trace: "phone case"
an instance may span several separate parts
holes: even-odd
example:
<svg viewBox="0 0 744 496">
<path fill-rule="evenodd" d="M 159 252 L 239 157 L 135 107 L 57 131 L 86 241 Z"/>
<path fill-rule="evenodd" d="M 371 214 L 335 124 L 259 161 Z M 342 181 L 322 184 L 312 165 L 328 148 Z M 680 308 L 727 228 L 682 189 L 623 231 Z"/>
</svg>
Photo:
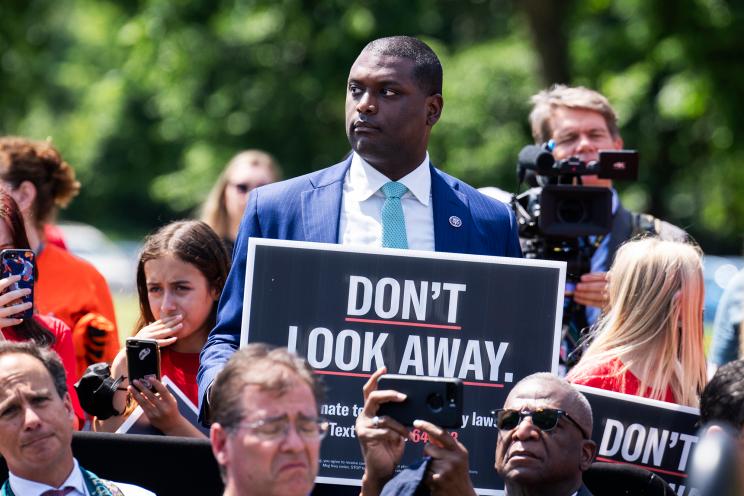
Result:
<svg viewBox="0 0 744 496">
<path fill-rule="evenodd" d="M 135 380 L 141 380 L 148 388 L 153 389 L 148 379 L 153 378 L 160 380 L 161 376 L 160 363 L 160 353 L 159 346 L 155 340 L 128 338 L 126 341 L 126 349 L 129 379 L 130 384 Z"/>
<path fill-rule="evenodd" d="M 380 377 L 378 384 L 378 390 L 394 390 L 408 395 L 406 400 L 400 403 L 390 402 L 381 404 L 378 412 L 379 416 L 387 415 L 404 425 L 411 426 L 416 419 L 425 420 L 444 428 L 460 428 L 462 424 L 463 399 L 463 384 L 459 379 L 434 377 L 408 376 L 387 374 Z"/>
<path fill-rule="evenodd" d="M 2 278 L 6 278 L 14 275 L 19 275 L 21 279 L 6 289 L 6 292 L 26 288 L 30 289 L 31 293 L 21 298 L 17 303 L 29 302 L 33 303 L 34 271 L 34 254 L 32 250 L 18 249 L 8 249 L 0 252 L 0 263 L 2 266 Z M 33 317 L 33 304 L 32 307 L 20 313 L 13 316 L 25 319 Z"/>
</svg>

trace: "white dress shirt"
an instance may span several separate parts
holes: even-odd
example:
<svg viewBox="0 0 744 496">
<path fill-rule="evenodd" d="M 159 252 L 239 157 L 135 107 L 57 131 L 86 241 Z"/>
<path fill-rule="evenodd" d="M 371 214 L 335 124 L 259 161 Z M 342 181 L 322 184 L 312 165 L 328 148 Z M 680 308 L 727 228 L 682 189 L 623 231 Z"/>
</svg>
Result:
<svg viewBox="0 0 744 496">
<path fill-rule="evenodd" d="M 365 161 L 362 157 L 353 153 L 351 164 L 344 181 L 339 226 L 339 243 L 347 245 L 382 246 L 381 210 L 386 198 L 379 188 L 391 180 Z M 431 193 L 431 175 L 428 151 L 423 161 L 414 171 L 397 181 L 409 189 L 401 198 L 401 202 L 404 214 L 409 249 L 434 251 L 435 246 L 433 212 Z"/>
<path fill-rule="evenodd" d="M 67 494 L 70 496 L 91 496 L 87 490 L 80 467 L 76 459 L 73 459 L 74 463 L 73 470 L 63 484 L 56 488 L 45 484 L 21 478 L 9 472 L 9 483 L 13 493 L 17 496 L 39 496 L 48 490 L 61 489 L 70 486 L 75 489 Z M 125 496 L 156 496 L 152 492 L 134 485 L 115 482 L 114 483 Z"/>
</svg>

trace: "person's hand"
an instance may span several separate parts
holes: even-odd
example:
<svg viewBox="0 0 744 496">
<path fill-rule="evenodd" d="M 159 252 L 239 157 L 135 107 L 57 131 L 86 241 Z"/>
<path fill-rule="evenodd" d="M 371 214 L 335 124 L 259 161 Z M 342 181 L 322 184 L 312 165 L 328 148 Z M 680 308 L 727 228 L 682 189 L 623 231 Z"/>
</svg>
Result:
<svg viewBox="0 0 744 496">
<path fill-rule="evenodd" d="M 160 347 L 164 347 L 173 344 L 177 339 L 176 334 L 183 328 L 183 316 L 179 314 L 172 316 L 166 317 L 156 321 L 144 327 L 138 331 L 135 337 L 139 339 L 153 339 L 157 341 Z"/>
<path fill-rule="evenodd" d="M 152 385 L 153 390 L 148 389 L 142 381 L 136 380 L 127 388 L 142 409 L 153 427 L 157 428 L 166 435 L 196 437 L 205 437 L 201 432 L 183 417 L 178 410 L 177 400 L 159 380 L 149 377 L 148 382 Z"/>
<path fill-rule="evenodd" d="M 596 307 L 603 309 L 609 304 L 609 292 L 608 290 L 609 280 L 607 272 L 594 272 L 582 275 L 576 286 L 573 296 L 575 302 L 582 305 Z"/>
<path fill-rule="evenodd" d="M 377 391 L 377 382 L 380 376 L 387 372 L 384 366 L 375 372 L 363 387 L 364 407 L 356 421 L 356 434 L 361 446 L 365 464 L 362 488 L 362 494 L 366 496 L 380 493 L 382 487 L 393 475 L 395 469 L 402 457 L 409 432 L 402 424 L 387 416 L 378 417 L 377 413 L 380 405 L 387 402 L 400 402 L 405 400 L 406 395 L 392 390 Z"/>
<path fill-rule="evenodd" d="M 23 322 L 23 319 L 15 316 L 33 307 L 32 302 L 19 303 L 18 300 L 27 295 L 32 291 L 28 288 L 16 289 L 4 292 L 20 280 L 20 276 L 14 275 L 0 280 L 0 309 L 0 328 L 14 326 Z"/>
<path fill-rule="evenodd" d="M 429 422 L 421 420 L 416 420 L 413 426 L 427 433 L 429 442 L 424 449 L 424 454 L 431 457 L 427 470 L 424 481 L 433 496 L 444 495 L 475 495 L 469 474 L 468 452 L 464 445 L 451 436 L 449 432 Z"/>
</svg>

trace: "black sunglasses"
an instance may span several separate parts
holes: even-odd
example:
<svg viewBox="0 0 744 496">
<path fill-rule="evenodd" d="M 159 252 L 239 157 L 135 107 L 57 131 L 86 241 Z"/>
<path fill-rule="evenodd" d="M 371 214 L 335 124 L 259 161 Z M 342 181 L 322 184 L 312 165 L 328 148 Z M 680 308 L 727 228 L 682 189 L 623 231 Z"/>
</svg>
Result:
<svg viewBox="0 0 744 496">
<path fill-rule="evenodd" d="M 511 430 L 517 427 L 525 417 L 531 417 L 533 425 L 543 431 L 549 431 L 555 428 L 558 424 L 560 417 L 565 417 L 579 429 L 585 439 L 589 439 L 588 435 L 578 422 L 571 418 L 567 412 L 563 410 L 550 408 L 539 408 L 534 410 L 525 410 L 521 411 L 510 409 L 501 409 L 490 412 L 496 417 L 496 424 L 499 430 Z"/>
</svg>

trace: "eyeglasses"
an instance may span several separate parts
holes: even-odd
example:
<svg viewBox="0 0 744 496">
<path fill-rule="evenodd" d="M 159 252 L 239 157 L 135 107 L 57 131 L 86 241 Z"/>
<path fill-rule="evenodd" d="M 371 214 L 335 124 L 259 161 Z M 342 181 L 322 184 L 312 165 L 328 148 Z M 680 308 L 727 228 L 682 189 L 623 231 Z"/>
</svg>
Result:
<svg viewBox="0 0 744 496">
<path fill-rule="evenodd" d="M 236 428 L 246 429 L 250 430 L 252 434 L 262 440 L 269 441 L 278 441 L 286 438 L 289 433 L 291 424 L 290 420 L 287 414 L 284 415 L 262 419 L 250 422 L 242 422 L 236 425 Z M 323 439 L 327 433 L 329 428 L 329 423 L 326 418 L 318 417 L 313 418 L 298 416 L 294 423 L 295 429 L 299 436 L 308 441 L 319 441 Z"/>
<path fill-rule="evenodd" d="M 525 417 L 531 417 L 533 425 L 545 432 L 550 431 L 557 426 L 560 418 L 564 417 L 576 426 L 580 431 L 586 440 L 589 436 L 579 423 L 569 416 L 567 412 L 563 410 L 550 408 L 539 408 L 534 410 L 527 410 L 519 411 L 511 409 L 501 409 L 490 412 L 496 417 L 496 424 L 499 430 L 511 430 L 515 428 L 522 422 Z"/>
</svg>

